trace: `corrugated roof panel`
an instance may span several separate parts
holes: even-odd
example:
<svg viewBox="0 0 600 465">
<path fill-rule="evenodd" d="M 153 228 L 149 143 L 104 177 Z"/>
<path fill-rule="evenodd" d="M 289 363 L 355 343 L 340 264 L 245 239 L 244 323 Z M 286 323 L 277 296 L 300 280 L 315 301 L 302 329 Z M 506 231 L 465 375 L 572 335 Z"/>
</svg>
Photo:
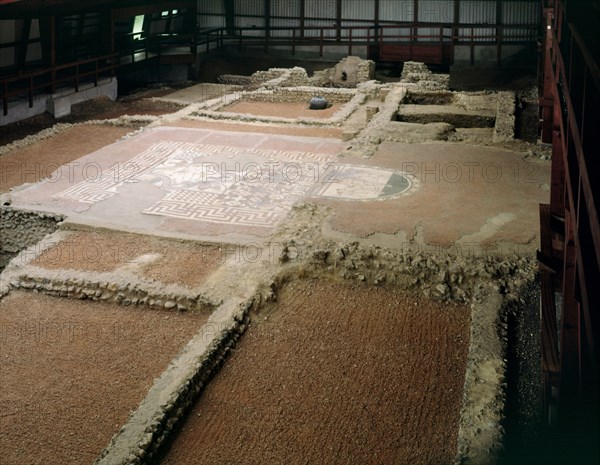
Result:
<svg viewBox="0 0 600 465">
<path fill-rule="evenodd" d="M 198 23 L 200 28 L 211 28 L 209 29 L 218 28 L 224 28 L 226 25 L 225 16 L 209 15 L 203 14 L 198 15 Z"/>
<path fill-rule="evenodd" d="M 235 21 L 235 26 L 243 28 L 254 28 L 252 27 L 260 28 L 264 28 L 265 24 L 264 17 L 254 17 L 240 16 L 236 16 Z M 247 30 L 243 31 L 243 34 L 249 36 L 264 36 L 264 30 L 259 29 L 255 31 L 251 30 Z"/>
<path fill-rule="evenodd" d="M 382 34 L 385 41 L 391 43 L 406 42 L 410 42 L 411 28 L 386 27 L 380 29 L 380 34 Z"/>
<path fill-rule="evenodd" d="M 305 16 L 308 18 L 327 18 L 336 19 L 336 0 L 305 0 Z"/>
<path fill-rule="evenodd" d="M 454 0 L 420 0 L 418 7 L 418 22 L 452 23 L 454 19 Z"/>
<path fill-rule="evenodd" d="M 372 25 L 372 23 L 362 23 L 354 21 L 342 21 L 342 26 L 347 27 L 352 27 L 352 38 L 355 39 L 357 38 L 364 39 L 369 36 L 369 32 L 366 28 L 366 26 Z M 342 39 L 348 39 L 350 35 L 349 29 L 342 29 Z M 373 40 L 374 31 L 371 27 L 370 36 Z M 360 27 L 362 29 L 356 29 Z M 362 27 L 365 27 L 363 30 Z"/>
<path fill-rule="evenodd" d="M 224 4 L 222 0 L 203 0 L 198 2 L 198 13 L 201 14 L 201 13 L 224 14 Z"/>
<path fill-rule="evenodd" d="M 511 1 L 511 2 L 502 2 L 502 24 L 531 25 L 539 24 L 541 20 L 541 11 L 540 2 L 536 1 Z"/>
<path fill-rule="evenodd" d="M 464 41 L 471 42 L 471 33 L 473 36 L 473 42 L 484 42 L 495 41 L 496 28 L 474 28 L 471 32 L 471 28 L 459 28 L 459 40 Z"/>
<path fill-rule="evenodd" d="M 287 28 L 299 28 L 300 24 L 300 20 L 296 18 L 271 18 L 271 26 L 274 28 L 280 27 Z M 276 37 L 292 37 L 293 33 L 291 29 L 286 30 L 271 30 L 271 36 Z M 296 37 L 300 36 L 299 29 L 296 32 Z"/>
<path fill-rule="evenodd" d="M 234 8 L 235 8 L 236 15 L 264 15 L 264 0 L 235 0 Z"/>
<path fill-rule="evenodd" d="M 300 0 L 271 0 L 271 16 L 276 17 L 282 17 L 299 18 L 301 15 L 301 4 Z"/>
<path fill-rule="evenodd" d="M 373 20 L 375 16 L 375 0 L 347 0 L 342 2 L 342 19 L 350 19 Z"/>
<path fill-rule="evenodd" d="M 387 21 L 410 22 L 414 21 L 414 4 L 413 0 L 380 0 L 380 14 L 379 12 L 380 21 Z"/>
<path fill-rule="evenodd" d="M 335 24 L 335 20 L 331 19 L 323 20 L 309 20 L 308 18 L 305 22 L 305 27 L 317 27 L 332 28 Z M 305 30 L 305 37 L 320 37 L 321 32 L 320 29 L 312 29 L 308 30 Z M 325 29 L 323 32 L 323 37 L 326 38 L 336 37 L 337 33 L 336 29 Z"/>
<path fill-rule="evenodd" d="M 459 4 L 459 23 L 476 24 L 495 24 L 496 20 L 496 1 L 479 1 L 471 0 L 469 1 L 461 1 Z"/>
</svg>

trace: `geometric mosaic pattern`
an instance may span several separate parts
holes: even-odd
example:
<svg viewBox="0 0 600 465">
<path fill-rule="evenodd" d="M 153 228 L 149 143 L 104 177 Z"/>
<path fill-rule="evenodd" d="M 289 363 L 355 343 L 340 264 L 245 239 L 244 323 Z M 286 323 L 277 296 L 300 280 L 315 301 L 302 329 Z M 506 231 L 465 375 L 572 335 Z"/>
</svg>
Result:
<svg viewBox="0 0 600 465">
<path fill-rule="evenodd" d="M 145 182 L 153 184 L 165 191 L 165 197 L 141 212 L 147 214 L 219 223 L 271 227 L 283 220 L 294 203 L 305 195 L 315 182 L 309 172 L 297 177 L 297 167 L 307 167 L 306 163 L 324 165 L 332 158 L 308 152 L 282 151 L 246 148 L 242 149 L 223 145 L 182 143 L 175 141 L 160 141 L 134 157 L 116 173 L 114 169 L 101 174 L 101 178 L 93 181 L 82 181 L 54 196 L 90 204 L 105 200 L 117 194 L 119 187 L 126 183 Z"/>
<path fill-rule="evenodd" d="M 93 205 L 116 195 L 123 184 L 141 182 L 151 184 L 165 192 L 164 197 L 141 211 L 145 214 L 222 224 L 233 224 L 260 227 L 273 227 L 286 218 L 294 203 L 307 196 L 312 195 L 352 199 L 375 199 L 386 193 L 396 193 L 405 187 L 390 181 L 398 178 L 392 171 L 375 168 L 339 165 L 333 155 L 323 155 L 310 152 L 233 147 L 226 145 L 163 141 L 154 144 L 117 169 L 107 170 L 98 179 L 82 181 L 54 196 Z"/>
</svg>

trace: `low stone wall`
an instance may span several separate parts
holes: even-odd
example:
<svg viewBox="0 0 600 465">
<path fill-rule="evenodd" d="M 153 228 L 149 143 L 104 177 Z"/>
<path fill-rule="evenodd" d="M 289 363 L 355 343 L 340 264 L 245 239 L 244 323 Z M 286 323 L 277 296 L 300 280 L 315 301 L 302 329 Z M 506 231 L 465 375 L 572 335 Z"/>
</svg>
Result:
<svg viewBox="0 0 600 465">
<path fill-rule="evenodd" d="M 340 126 L 366 99 L 368 94 L 352 89 L 328 89 L 313 87 L 296 87 L 294 88 L 279 88 L 271 90 L 261 89 L 256 91 L 235 93 L 216 99 L 204 102 L 196 107 L 190 114 L 183 116 L 188 119 L 233 120 L 234 121 L 294 124 L 301 124 L 313 126 Z M 272 102 L 278 102 L 293 103 L 304 102 L 308 105 L 309 99 L 316 95 L 320 95 L 335 103 L 345 103 L 345 105 L 330 118 L 312 118 L 306 117 L 290 118 L 236 113 L 220 110 L 239 101 Z"/>
<path fill-rule="evenodd" d="M 78 271 L 68 273 L 64 272 L 52 278 L 48 273 L 40 272 L 33 272 L 28 269 L 27 275 L 10 281 L 11 288 L 37 291 L 54 296 L 106 302 L 111 302 L 125 306 L 140 306 L 148 308 L 185 311 L 210 311 L 215 307 L 215 303 L 201 295 L 195 295 L 188 291 L 186 292 L 179 288 L 171 290 L 158 291 L 151 286 L 146 286 L 142 283 L 119 283 L 100 273 L 96 273 L 93 277 Z"/>
<path fill-rule="evenodd" d="M 175 426 L 186 414 L 199 394 L 209 381 L 213 373 L 218 370 L 224 359 L 246 329 L 248 322 L 248 315 L 254 304 L 254 300 L 245 303 L 231 302 L 217 310 L 199 332 L 173 361 L 153 386 L 137 409 L 104 450 L 94 465 L 134 465 L 152 463 L 152 459 L 173 430 Z"/>
<path fill-rule="evenodd" d="M 269 69 L 268 71 L 258 71 L 252 75 L 252 79 L 256 82 L 262 82 L 264 88 L 294 87 L 311 85 L 305 68 L 295 67 L 290 69 L 276 68 Z"/>
<path fill-rule="evenodd" d="M 401 77 L 401 81 L 407 83 L 416 83 L 419 89 L 434 90 L 443 90 L 448 89 L 450 74 L 433 74 L 424 63 L 418 62 L 413 62 L 409 61 L 404 63 L 403 69 Z"/>
<path fill-rule="evenodd" d="M 352 141 L 346 153 L 368 158 L 372 156 L 376 151 L 380 143 L 384 140 L 386 128 L 388 128 L 391 121 L 396 114 L 400 103 L 405 97 L 407 90 L 406 86 L 392 86 L 386 93 L 385 100 L 377 113 Z"/>
<path fill-rule="evenodd" d="M 0 207 L 0 253 L 5 254 L 16 254 L 30 246 L 36 244 L 46 235 L 52 233 L 58 229 L 58 224 L 65 219 L 63 216 L 49 213 L 20 210 L 9 207 Z"/>
<path fill-rule="evenodd" d="M 315 96 L 321 96 L 333 103 L 345 103 L 351 100 L 356 94 L 355 90 L 327 88 L 304 86 L 290 87 L 278 88 L 268 91 L 260 91 L 243 94 L 241 100 L 250 101 L 284 102 L 287 103 L 308 103 L 311 98 Z"/>
<path fill-rule="evenodd" d="M 143 278 L 134 273 L 118 269 L 107 272 L 95 272 L 66 269 L 47 269 L 36 266 L 36 259 L 64 239 L 65 231 L 57 231 L 50 235 L 46 234 L 42 240 L 20 251 L 0 276 L 0 297 L 13 289 L 20 289 L 46 293 L 54 296 L 114 303 L 125 306 L 137 306 L 178 311 L 211 311 L 221 303 L 196 290 L 192 290 L 176 284 L 165 284 Z"/>
</svg>

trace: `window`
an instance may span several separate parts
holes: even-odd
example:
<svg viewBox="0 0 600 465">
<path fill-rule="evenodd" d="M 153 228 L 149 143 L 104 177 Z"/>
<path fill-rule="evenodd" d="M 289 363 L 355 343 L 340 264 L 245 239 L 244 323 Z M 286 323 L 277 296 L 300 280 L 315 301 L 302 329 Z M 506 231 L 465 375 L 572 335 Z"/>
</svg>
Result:
<svg viewBox="0 0 600 465">
<path fill-rule="evenodd" d="M 144 21 L 144 15 L 140 15 L 135 17 L 134 22 L 132 33 L 133 33 L 133 39 L 135 40 L 139 40 L 143 37 L 142 36 Z"/>
</svg>

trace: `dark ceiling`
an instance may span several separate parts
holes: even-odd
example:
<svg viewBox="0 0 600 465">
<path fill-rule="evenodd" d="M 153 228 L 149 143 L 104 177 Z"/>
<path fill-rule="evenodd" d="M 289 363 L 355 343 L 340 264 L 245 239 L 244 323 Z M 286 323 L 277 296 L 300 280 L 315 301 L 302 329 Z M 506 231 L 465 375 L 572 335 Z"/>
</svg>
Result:
<svg viewBox="0 0 600 465">
<path fill-rule="evenodd" d="M 109 8 L 125 8 L 135 6 L 147 5 L 155 3 L 165 4 L 170 3 L 177 3 L 177 0 L 163 0 L 159 2 L 150 2 L 147 0 L 92 0 L 88 1 L 72 0 L 0 0 L 0 19 L 8 19 L 60 15 L 66 15 L 75 14 L 88 11 L 97 11 Z"/>
</svg>

